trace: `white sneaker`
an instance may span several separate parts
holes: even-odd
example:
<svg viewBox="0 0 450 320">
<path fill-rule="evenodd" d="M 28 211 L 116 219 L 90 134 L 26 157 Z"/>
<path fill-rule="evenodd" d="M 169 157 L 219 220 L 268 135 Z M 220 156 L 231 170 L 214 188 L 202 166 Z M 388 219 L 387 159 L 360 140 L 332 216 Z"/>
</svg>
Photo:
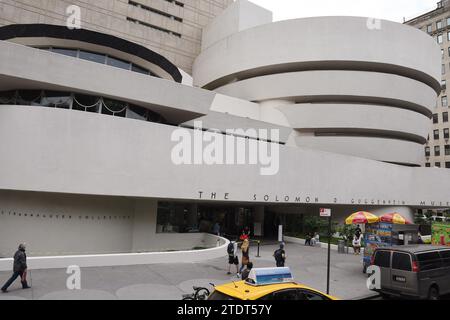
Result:
<svg viewBox="0 0 450 320">
<path fill-rule="evenodd" d="M 237 278 L 241 278 L 241 274 L 238 273 L 236 274 Z"/>
</svg>

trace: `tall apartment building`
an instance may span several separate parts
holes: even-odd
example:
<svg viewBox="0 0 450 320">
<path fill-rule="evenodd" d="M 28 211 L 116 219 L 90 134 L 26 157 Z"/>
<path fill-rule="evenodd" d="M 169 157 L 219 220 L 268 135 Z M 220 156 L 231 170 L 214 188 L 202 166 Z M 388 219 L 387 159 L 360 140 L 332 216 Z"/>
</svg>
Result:
<svg viewBox="0 0 450 320">
<path fill-rule="evenodd" d="M 15 24 L 30 24 L 35 23 L 65 25 L 68 17 L 67 8 L 72 5 L 78 5 L 81 9 L 81 18 L 82 28 L 113 35 L 142 45 L 160 54 L 168 59 L 178 67 L 190 74 L 193 62 L 200 52 L 201 46 L 202 30 L 212 19 L 223 11 L 234 0 L 103 0 L 99 1 L 77 0 L 1 0 L 0 5 L 0 26 Z"/>
<path fill-rule="evenodd" d="M 449 101 L 450 92 L 447 88 L 447 83 L 450 83 L 450 0 L 437 2 L 437 8 L 420 16 L 406 22 L 405 24 L 415 27 L 427 33 L 434 38 L 437 43 L 441 46 L 442 60 L 442 78 L 441 85 L 442 89 L 434 110 L 433 117 L 433 126 L 429 136 L 428 142 L 425 148 L 425 158 L 424 165 L 427 167 L 441 167 L 450 168 L 450 142 Z"/>
</svg>

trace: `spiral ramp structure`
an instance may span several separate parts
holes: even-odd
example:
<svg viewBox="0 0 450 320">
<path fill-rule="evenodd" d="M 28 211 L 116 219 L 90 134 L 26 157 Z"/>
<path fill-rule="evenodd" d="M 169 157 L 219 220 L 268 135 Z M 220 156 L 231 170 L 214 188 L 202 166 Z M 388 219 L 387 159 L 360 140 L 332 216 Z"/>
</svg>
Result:
<svg viewBox="0 0 450 320">
<path fill-rule="evenodd" d="M 322 150 L 408 166 L 419 166 L 423 161 L 423 146 L 427 140 L 431 124 L 430 120 L 440 86 L 441 71 L 439 67 L 440 53 L 438 45 L 426 34 L 413 28 L 389 21 L 374 21 L 370 19 L 357 17 L 317 17 L 262 24 L 232 33 L 219 35 L 206 45 L 194 65 L 194 84 L 200 87 L 259 104 L 261 120 L 287 126 L 294 129 L 288 141 L 289 145 Z M 206 38 L 213 39 L 214 30 L 206 30 Z"/>
</svg>

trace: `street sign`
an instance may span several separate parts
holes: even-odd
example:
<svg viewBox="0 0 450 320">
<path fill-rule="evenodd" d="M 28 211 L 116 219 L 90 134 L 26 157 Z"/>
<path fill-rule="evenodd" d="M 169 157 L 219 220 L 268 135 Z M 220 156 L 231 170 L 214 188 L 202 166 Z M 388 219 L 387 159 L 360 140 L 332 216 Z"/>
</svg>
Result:
<svg viewBox="0 0 450 320">
<path fill-rule="evenodd" d="M 331 217 L 331 209 L 329 209 L 321 208 L 320 211 L 320 217 Z"/>
</svg>

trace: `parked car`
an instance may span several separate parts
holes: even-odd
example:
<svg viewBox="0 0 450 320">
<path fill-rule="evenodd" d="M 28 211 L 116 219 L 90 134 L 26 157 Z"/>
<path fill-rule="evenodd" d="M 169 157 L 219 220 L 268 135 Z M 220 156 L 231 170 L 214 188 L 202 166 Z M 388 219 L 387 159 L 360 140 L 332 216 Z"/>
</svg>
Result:
<svg viewBox="0 0 450 320">
<path fill-rule="evenodd" d="M 381 289 L 377 290 L 385 297 L 395 296 L 419 299 L 425 299 L 436 300 L 443 295 L 450 294 L 450 247 L 442 247 L 426 245 L 410 245 L 406 246 L 400 246 L 379 248 L 375 250 L 372 256 L 371 264 L 380 267 L 381 271 Z"/>
</svg>

